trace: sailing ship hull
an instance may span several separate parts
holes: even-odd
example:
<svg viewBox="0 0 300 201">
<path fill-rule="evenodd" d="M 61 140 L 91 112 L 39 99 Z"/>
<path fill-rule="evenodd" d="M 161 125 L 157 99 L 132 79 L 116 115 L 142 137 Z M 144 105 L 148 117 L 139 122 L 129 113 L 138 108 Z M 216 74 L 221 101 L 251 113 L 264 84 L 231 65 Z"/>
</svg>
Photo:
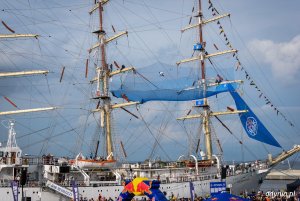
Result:
<svg viewBox="0 0 300 201">
<path fill-rule="evenodd" d="M 226 182 L 227 186 L 232 186 L 231 193 L 235 194 L 239 194 L 242 192 L 246 192 L 250 193 L 253 191 L 258 192 L 262 180 L 267 176 L 267 171 L 262 173 L 254 172 L 250 172 L 233 176 L 226 177 Z M 79 192 L 82 197 L 92 198 L 97 199 L 99 194 L 107 198 L 111 197 L 111 198 L 115 200 L 123 189 L 123 186 L 119 185 L 113 185 L 115 186 L 79 187 Z M 51 201 L 58 200 L 62 201 L 71 199 L 67 197 L 46 187 L 41 188 L 37 187 L 25 187 L 24 190 L 24 196 L 30 197 L 32 201 L 38 200 L 45 201 Z M 166 192 L 167 199 L 172 194 L 176 197 L 181 197 L 190 198 L 190 187 L 189 180 L 185 182 L 161 184 L 160 188 L 162 192 Z M 221 179 L 212 179 L 208 180 L 198 181 L 193 181 L 195 192 L 198 196 L 206 196 L 210 194 L 210 182 L 219 182 Z M 2 187 L 0 190 L 1 200 L 8 201 L 13 199 L 12 191 L 10 187 Z M 19 200 L 21 200 L 21 192 L 19 195 Z M 71 187 L 68 188 L 72 191 Z"/>
</svg>

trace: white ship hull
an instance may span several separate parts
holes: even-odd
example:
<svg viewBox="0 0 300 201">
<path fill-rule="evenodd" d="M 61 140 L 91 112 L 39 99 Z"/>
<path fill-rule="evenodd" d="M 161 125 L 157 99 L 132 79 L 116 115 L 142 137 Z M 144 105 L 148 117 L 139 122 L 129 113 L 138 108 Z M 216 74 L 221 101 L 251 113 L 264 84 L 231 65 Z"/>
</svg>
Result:
<svg viewBox="0 0 300 201">
<path fill-rule="evenodd" d="M 260 180 L 264 179 L 267 173 L 268 172 L 260 173 L 250 172 L 248 173 L 232 176 L 226 178 L 226 182 L 227 186 L 232 184 L 231 192 L 238 195 L 241 192 L 246 192 L 250 193 L 253 191 L 258 192 L 260 185 Z M 29 187 L 24 189 L 24 196 L 31 198 L 31 201 L 53 201 L 58 200 L 60 201 L 69 200 L 71 199 L 65 196 L 46 187 L 42 188 L 36 187 Z M 111 197 L 114 201 L 118 197 L 120 193 L 123 189 L 123 186 L 119 185 L 117 186 L 88 187 L 79 187 L 79 191 L 80 195 L 89 199 L 93 197 L 95 201 L 99 194 L 107 198 Z M 160 190 L 167 193 L 166 197 L 170 196 L 173 193 L 177 197 L 190 197 L 190 189 L 189 182 L 183 182 L 179 183 L 175 183 L 161 184 Z M 210 194 L 210 182 L 217 182 L 221 179 L 210 179 L 212 180 L 197 181 L 193 181 L 195 192 L 198 196 L 205 196 Z M 12 191 L 10 187 L 2 187 L 0 190 L 1 200 L 5 201 L 9 201 L 13 200 Z M 21 200 L 21 188 L 19 188 L 19 200 Z"/>
</svg>

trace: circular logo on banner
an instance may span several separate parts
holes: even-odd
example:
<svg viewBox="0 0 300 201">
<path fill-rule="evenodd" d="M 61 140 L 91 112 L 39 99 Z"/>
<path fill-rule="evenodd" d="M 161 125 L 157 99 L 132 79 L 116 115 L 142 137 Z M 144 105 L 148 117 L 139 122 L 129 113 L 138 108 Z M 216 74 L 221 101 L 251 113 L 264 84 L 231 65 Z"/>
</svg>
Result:
<svg viewBox="0 0 300 201">
<path fill-rule="evenodd" d="M 256 119 L 252 117 L 248 117 L 246 123 L 246 129 L 248 133 L 252 136 L 254 136 L 257 134 L 258 124 L 257 126 L 257 121 Z"/>
</svg>

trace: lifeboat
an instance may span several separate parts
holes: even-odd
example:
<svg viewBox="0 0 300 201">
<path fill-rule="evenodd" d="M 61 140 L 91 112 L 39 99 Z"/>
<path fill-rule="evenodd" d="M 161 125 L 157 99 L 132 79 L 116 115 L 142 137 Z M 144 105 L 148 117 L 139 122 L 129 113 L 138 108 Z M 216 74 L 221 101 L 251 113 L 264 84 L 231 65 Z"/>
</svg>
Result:
<svg viewBox="0 0 300 201">
<path fill-rule="evenodd" d="M 214 161 L 212 160 L 200 160 L 202 161 L 198 161 L 198 167 L 209 167 L 213 165 L 214 163 Z M 190 167 L 191 168 L 195 167 L 195 165 L 196 165 L 194 161 L 185 161 L 185 163 L 186 167 Z"/>
<path fill-rule="evenodd" d="M 78 167 L 82 169 L 85 168 L 109 168 L 114 166 L 116 162 L 116 160 L 112 159 L 110 160 L 101 158 L 91 159 L 86 159 L 80 152 L 76 157 L 75 159 L 69 160 L 69 162 L 70 164 Z"/>
</svg>

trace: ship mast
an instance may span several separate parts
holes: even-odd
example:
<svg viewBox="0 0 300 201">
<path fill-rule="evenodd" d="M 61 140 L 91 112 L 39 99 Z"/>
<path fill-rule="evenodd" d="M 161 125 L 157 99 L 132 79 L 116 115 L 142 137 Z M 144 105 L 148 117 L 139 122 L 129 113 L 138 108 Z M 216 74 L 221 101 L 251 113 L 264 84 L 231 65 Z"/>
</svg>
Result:
<svg viewBox="0 0 300 201">
<path fill-rule="evenodd" d="M 207 87 L 210 86 L 215 86 L 221 83 L 208 83 L 206 76 L 205 59 L 209 59 L 209 58 L 225 54 L 238 52 L 234 49 L 208 54 L 205 49 L 206 43 L 203 38 L 203 29 L 204 25 L 212 22 L 217 21 L 222 18 L 230 16 L 230 14 L 219 15 L 207 20 L 204 20 L 202 11 L 201 0 L 198 0 L 198 15 L 195 17 L 198 17 L 198 23 L 196 24 L 190 25 L 182 29 L 181 32 L 184 32 L 190 29 L 198 27 L 199 33 L 199 43 L 197 43 L 197 48 L 193 50 L 199 51 L 198 55 L 194 57 L 186 59 L 176 62 L 177 66 L 183 63 L 195 61 L 199 61 L 201 72 L 201 84 L 203 88 L 203 96 L 206 97 Z M 204 134 L 205 134 L 205 144 L 207 159 L 210 160 L 212 159 L 212 140 L 210 126 L 210 117 L 219 115 L 236 114 L 240 113 L 247 112 L 247 110 L 224 111 L 222 112 L 212 112 L 210 109 L 209 103 L 207 98 L 203 98 L 203 112 L 199 114 L 193 115 L 188 115 L 184 117 L 178 118 L 176 119 L 180 120 L 196 118 L 202 118 Z M 228 83 L 241 83 L 241 80 L 235 80 L 231 81 L 223 81 L 222 84 Z"/>
<path fill-rule="evenodd" d="M 206 94 L 207 87 L 206 82 L 206 73 L 204 57 L 205 53 L 205 44 L 203 38 L 203 33 L 202 26 L 203 17 L 201 4 L 201 0 L 198 0 L 198 11 L 199 31 L 199 41 L 203 48 L 202 49 L 200 52 L 200 61 L 202 78 L 203 90 L 204 93 Z M 205 145 L 206 149 L 207 159 L 211 159 L 212 157 L 212 147 L 211 134 L 209 125 L 210 119 L 208 113 L 209 115 L 209 110 L 208 99 L 206 98 L 204 98 L 204 103 L 203 110 L 204 108 L 203 124 L 203 128 L 205 136 Z"/>
<path fill-rule="evenodd" d="M 104 18 L 103 14 L 104 6 L 110 0 L 99 0 L 97 4 L 91 9 L 89 13 L 90 15 L 94 12 L 98 10 L 99 16 L 99 30 L 92 32 L 97 34 L 98 42 L 90 48 L 89 52 L 93 51 L 94 49 L 98 48 L 99 52 L 99 57 L 101 61 L 101 66 L 96 68 L 96 72 L 97 76 L 91 80 L 91 84 L 92 83 L 96 82 L 97 86 L 97 91 L 95 99 L 99 99 L 100 103 L 99 107 L 91 112 L 101 112 L 101 127 L 103 127 L 106 135 L 106 148 L 107 160 L 114 160 L 113 149 L 112 133 L 111 126 L 112 128 L 111 121 L 111 115 L 112 109 L 116 108 L 120 108 L 134 104 L 138 104 L 137 102 L 133 102 L 117 104 L 111 105 L 111 98 L 109 94 L 109 78 L 115 75 L 129 71 L 134 71 L 134 67 L 129 67 L 116 70 L 111 72 L 111 69 L 108 68 L 106 57 L 106 45 L 110 42 L 124 35 L 129 33 L 126 31 L 121 32 L 109 38 L 106 38 L 106 33 L 104 29 L 103 22 L 104 24 Z"/>
<path fill-rule="evenodd" d="M 98 1 L 99 21 L 99 30 L 97 33 L 100 46 L 101 67 L 97 69 L 99 78 L 97 86 L 97 92 L 101 94 L 96 95 L 99 95 L 102 100 L 102 106 L 104 115 L 104 127 L 106 135 L 106 150 L 108 158 L 106 159 L 113 159 L 113 148 L 111 132 L 111 111 L 110 107 L 111 103 L 111 100 L 108 94 L 109 83 L 108 81 L 109 73 L 108 66 L 106 61 L 106 57 L 105 52 L 106 54 L 105 41 L 105 31 L 103 28 L 103 10 L 102 1 Z"/>
</svg>

